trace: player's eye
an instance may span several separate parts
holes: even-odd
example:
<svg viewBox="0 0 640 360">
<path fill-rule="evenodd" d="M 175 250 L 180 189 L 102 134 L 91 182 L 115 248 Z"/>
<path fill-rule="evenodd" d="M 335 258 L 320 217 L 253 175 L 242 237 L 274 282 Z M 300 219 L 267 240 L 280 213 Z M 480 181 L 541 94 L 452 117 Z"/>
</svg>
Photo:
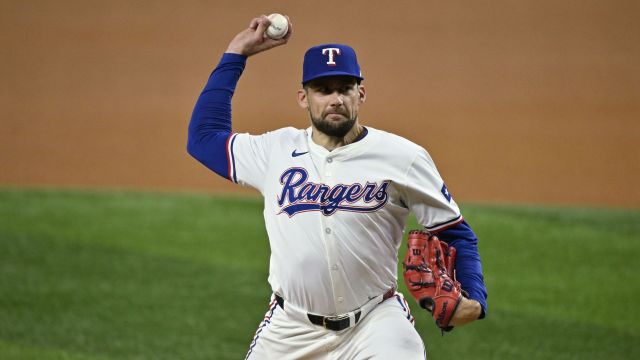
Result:
<svg viewBox="0 0 640 360">
<path fill-rule="evenodd" d="M 349 86 L 343 86 L 340 90 L 342 94 L 350 92 L 353 88 L 350 84 Z"/>
</svg>

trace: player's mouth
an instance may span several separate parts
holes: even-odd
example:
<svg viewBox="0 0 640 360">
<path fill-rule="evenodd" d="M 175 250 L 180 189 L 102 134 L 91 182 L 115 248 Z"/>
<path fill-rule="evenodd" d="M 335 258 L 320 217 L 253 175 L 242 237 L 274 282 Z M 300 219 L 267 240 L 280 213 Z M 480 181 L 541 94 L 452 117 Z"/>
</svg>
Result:
<svg viewBox="0 0 640 360">
<path fill-rule="evenodd" d="M 334 121 L 338 121 L 347 118 L 346 114 L 335 112 L 330 112 L 332 113 L 327 113 L 325 116 L 326 119 Z"/>
</svg>

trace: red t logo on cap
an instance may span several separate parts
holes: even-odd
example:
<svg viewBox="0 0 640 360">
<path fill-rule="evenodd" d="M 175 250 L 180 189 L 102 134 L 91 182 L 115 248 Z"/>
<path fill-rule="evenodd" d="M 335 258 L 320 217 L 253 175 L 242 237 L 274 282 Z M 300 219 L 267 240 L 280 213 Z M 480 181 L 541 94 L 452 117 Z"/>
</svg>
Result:
<svg viewBox="0 0 640 360">
<path fill-rule="evenodd" d="M 336 66 L 336 64 L 334 60 L 334 54 L 337 55 L 341 55 L 340 50 L 339 48 L 326 48 L 322 49 L 322 54 L 325 55 L 328 53 L 329 60 L 326 64 L 330 66 Z"/>
</svg>

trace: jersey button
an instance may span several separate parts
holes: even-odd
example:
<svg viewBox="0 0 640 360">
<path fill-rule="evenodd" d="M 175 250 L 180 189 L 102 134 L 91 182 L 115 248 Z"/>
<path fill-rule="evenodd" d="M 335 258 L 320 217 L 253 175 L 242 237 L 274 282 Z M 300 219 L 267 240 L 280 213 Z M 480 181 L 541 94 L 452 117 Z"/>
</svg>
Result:
<svg viewBox="0 0 640 360">
<path fill-rule="evenodd" d="M 330 233 L 332 232 L 330 228 L 326 227 L 328 228 L 325 228 L 325 232 L 328 234 L 332 234 Z"/>
<path fill-rule="evenodd" d="M 342 297 L 338 297 L 337 300 L 338 302 L 342 303 L 344 300 L 344 298 Z"/>
<path fill-rule="evenodd" d="M 332 163 L 333 159 L 332 161 L 332 158 L 327 158 L 326 162 L 327 160 L 327 163 Z"/>
<path fill-rule="evenodd" d="M 331 269 L 334 270 L 338 270 L 338 266 L 339 265 L 335 264 L 333 265 L 332 265 Z"/>
</svg>

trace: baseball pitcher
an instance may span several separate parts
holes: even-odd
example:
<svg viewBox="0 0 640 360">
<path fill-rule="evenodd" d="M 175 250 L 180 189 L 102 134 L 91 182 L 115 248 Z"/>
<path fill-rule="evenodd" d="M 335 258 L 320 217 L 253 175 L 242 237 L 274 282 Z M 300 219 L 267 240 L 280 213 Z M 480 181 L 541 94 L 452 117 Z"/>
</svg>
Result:
<svg viewBox="0 0 640 360">
<path fill-rule="evenodd" d="M 289 127 L 258 135 L 232 133 L 231 102 L 237 83 L 250 56 L 288 43 L 294 30 L 290 22 L 286 36 L 276 40 L 264 35 L 271 22 L 266 16 L 259 16 L 233 38 L 198 99 L 189 126 L 187 151 L 209 169 L 233 182 L 256 189 L 264 196 L 264 218 L 271 249 L 269 280 L 273 293 L 269 308 L 249 347 L 246 359 L 426 359 L 425 346 L 413 325 L 414 319 L 402 294 L 397 291 L 397 261 L 407 217 L 412 211 L 424 229 L 409 232 L 403 278 L 413 298 L 429 313 L 439 328 L 447 331 L 485 316 L 487 295 L 475 235 L 465 220 L 426 150 L 407 139 L 361 124 L 358 114 L 366 99 L 364 80 L 354 49 L 343 44 L 327 44 L 311 47 L 304 55 L 301 86 L 297 93 L 298 104 L 309 115 L 310 125 L 306 130 Z"/>
</svg>

